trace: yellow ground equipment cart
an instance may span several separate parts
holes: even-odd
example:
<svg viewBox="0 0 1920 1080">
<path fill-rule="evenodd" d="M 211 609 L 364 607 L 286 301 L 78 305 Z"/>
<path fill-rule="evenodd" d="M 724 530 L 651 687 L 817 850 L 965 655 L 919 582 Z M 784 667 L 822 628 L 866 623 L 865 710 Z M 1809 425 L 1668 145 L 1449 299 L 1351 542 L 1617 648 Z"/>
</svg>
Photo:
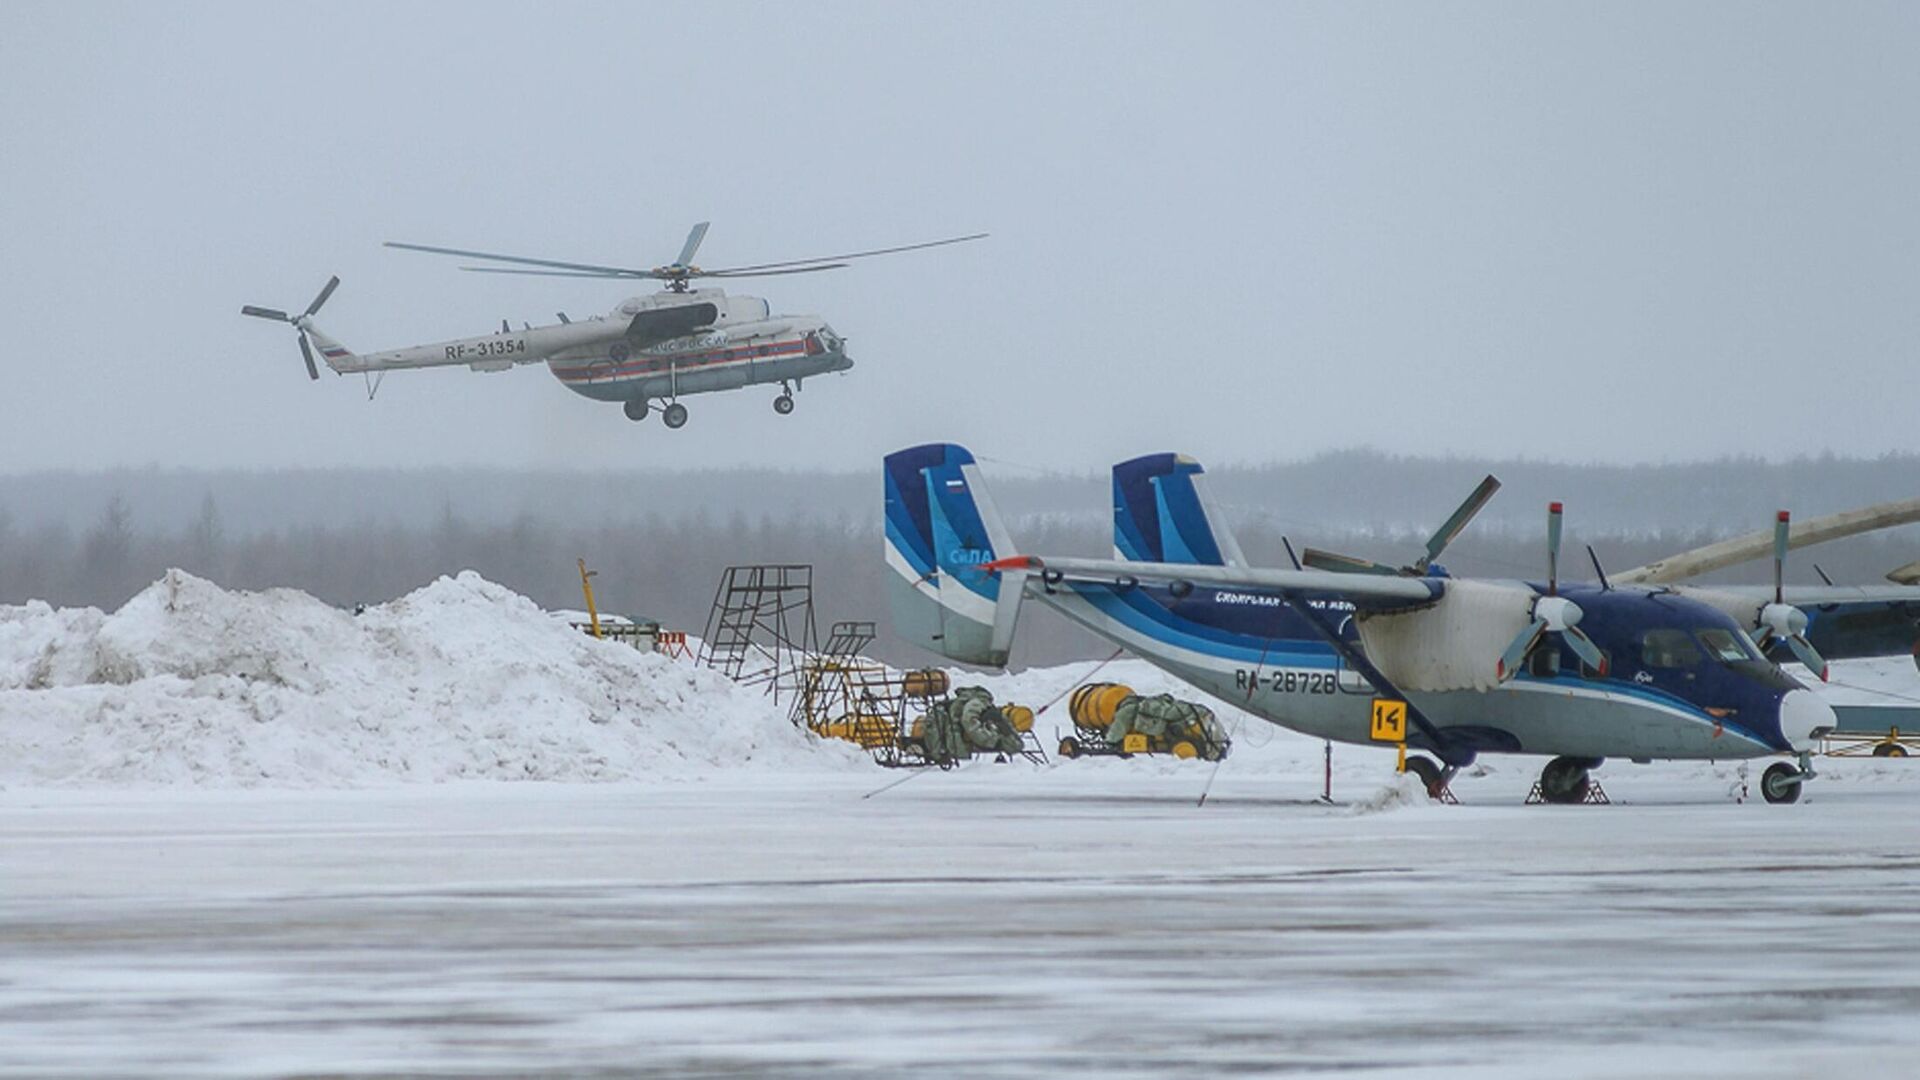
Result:
<svg viewBox="0 0 1920 1080">
<path fill-rule="evenodd" d="M 1835 705 L 1838 727 L 1820 737 L 1821 753 L 1833 756 L 1868 756 L 1894 758 L 1920 756 L 1920 738 L 1912 733 L 1920 730 L 1920 707 L 1895 705 Z"/>
<path fill-rule="evenodd" d="M 872 622 L 842 622 L 833 625 L 824 651 L 808 655 L 800 665 L 799 690 L 789 719 L 821 736 L 852 742 L 869 751 L 879 765 L 894 767 L 935 765 L 948 769 L 980 752 L 1044 762 L 1044 753 L 1032 735 L 1033 711 L 1020 706 L 996 706 L 985 690 L 976 686 L 952 690 L 948 674 L 939 668 L 899 672 L 860 655 L 860 649 L 874 638 Z"/>
<path fill-rule="evenodd" d="M 902 745 L 931 763 L 947 769 L 978 754 L 991 754 L 1003 761 L 1018 756 L 1039 764 L 1047 760 L 1033 732 L 1034 712 L 1025 706 L 997 704 L 985 687 L 960 687 L 944 700 L 930 701 L 926 713 L 914 720 Z"/>
<path fill-rule="evenodd" d="M 1102 755 L 1169 754 L 1182 759 L 1220 760 L 1228 755 L 1232 742 L 1209 708 L 1168 695 L 1140 696 L 1129 687 L 1118 683 L 1090 683 L 1075 689 L 1070 699 L 1070 713 L 1075 731 L 1059 741 L 1058 753 L 1065 758 Z"/>
</svg>

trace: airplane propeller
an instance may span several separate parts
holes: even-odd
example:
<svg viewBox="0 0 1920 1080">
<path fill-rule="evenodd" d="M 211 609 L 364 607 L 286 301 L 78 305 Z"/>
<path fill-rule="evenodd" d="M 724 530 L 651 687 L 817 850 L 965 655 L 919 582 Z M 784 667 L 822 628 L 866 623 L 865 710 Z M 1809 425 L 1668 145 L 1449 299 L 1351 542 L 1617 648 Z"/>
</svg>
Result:
<svg viewBox="0 0 1920 1080">
<path fill-rule="evenodd" d="M 1311 568 L 1336 572 L 1418 577 L 1424 576 L 1441 554 L 1501 487 L 1501 482 L 1490 473 L 1428 540 L 1423 556 L 1408 566 L 1394 567 L 1362 558 L 1311 548 L 1306 549 L 1300 556 L 1300 563 Z"/>
<path fill-rule="evenodd" d="M 516 264 L 504 267 L 461 266 L 462 271 L 566 277 L 647 279 L 665 282 L 669 291 L 684 292 L 693 278 L 728 278 L 773 276 L 815 272 L 846 267 L 850 260 L 948 245 L 985 238 L 986 232 L 933 241 L 805 259 L 708 269 L 690 263 L 708 231 L 709 222 L 694 225 L 674 263 L 646 269 L 589 264 L 390 241 L 385 242 L 385 247 Z"/>
<path fill-rule="evenodd" d="M 1562 533 L 1562 503 L 1554 502 L 1549 505 L 1548 532 L 1548 581 L 1546 594 L 1534 598 L 1530 623 L 1501 655 L 1496 671 L 1496 678 L 1503 682 L 1515 675 L 1530 653 L 1548 633 L 1556 634 L 1591 668 L 1604 675 L 1608 667 L 1607 656 L 1578 626 L 1584 611 L 1574 602 L 1557 594 L 1557 572 Z"/>
<path fill-rule="evenodd" d="M 1758 617 L 1760 624 L 1756 639 L 1763 652 L 1775 641 L 1784 641 L 1797 659 L 1824 682 L 1829 678 L 1828 664 L 1804 635 L 1810 620 L 1802 609 L 1784 602 L 1784 560 L 1789 546 L 1790 512 L 1782 509 L 1776 516 L 1773 554 L 1775 594 L 1774 601 L 1762 607 Z"/>
<path fill-rule="evenodd" d="M 315 380 L 319 378 L 307 333 L 308 320 L 320 309 L 340 284 L 340 280 L 337 275 L 332 277 L 301 315 L 291 317 L 284 311 L 250 305 L 242 306 L 241 314 L 289 323 L 297 330 L 300 347 L 310 379 Z"/>
</svg>

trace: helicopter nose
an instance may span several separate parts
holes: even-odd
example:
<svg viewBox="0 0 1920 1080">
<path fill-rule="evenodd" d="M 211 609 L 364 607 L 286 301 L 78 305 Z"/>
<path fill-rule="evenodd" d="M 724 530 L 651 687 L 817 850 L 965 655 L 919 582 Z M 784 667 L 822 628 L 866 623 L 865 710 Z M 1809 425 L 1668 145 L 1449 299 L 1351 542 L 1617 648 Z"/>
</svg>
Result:
<svg viewBox="0 0 1920 1080">
<path fill-rule="evenodd" d="M 1782 735 L 1794 750 L 1810 750 L 1815 747 L 1818 733 L 1830 730 L 1837 726 L 1837 717 L 1832 707 L 1814 692 L 1804 689 L 1789 690 L 1782 698 L 1779 707 L 1779 722 Z"/>
</svg>

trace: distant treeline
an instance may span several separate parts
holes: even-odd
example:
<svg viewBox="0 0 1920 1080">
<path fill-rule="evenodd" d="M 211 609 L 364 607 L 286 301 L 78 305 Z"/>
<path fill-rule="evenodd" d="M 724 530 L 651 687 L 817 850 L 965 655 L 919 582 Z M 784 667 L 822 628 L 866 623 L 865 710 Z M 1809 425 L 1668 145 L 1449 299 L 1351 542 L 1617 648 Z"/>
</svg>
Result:
<svg viewBox="0 0 1920 1080">
<path fill-rule="evenodd" d="M 887 619 L 877 476 L 732 471 L 700 474 L 495 474 L 455 471 L 212 473 L 136 472 L 0 477 L 0 604 L 37 599 L 113 608 L 173 565 L 235 588 L 295 587 L 342 606 L 390 599 L 443 575 L 471 568 L 550 607 L 581 607 L 576 558 L 588 559 L 602 607 L 700 632 L 721 571 L 730 563 L 806 563 L 815 566 L 817 622 L 866 618 L 882 624 L 878 655 L 905 664 L 928 658 L 884 635 Z M 1509 485 L 1443 560 L 1456 573 L 1537 578 L 1544 573 L 1544 504 L 1550 496 L 1568 502 L 1567 575 L 1592 576 L 1582 545 L 1592 543 L 1607 567 L 1619 570 L 1729 535 L 1768 527 L 1773 508 L 1789 505 L 1802 517 L 1920 493 L 1920 457 L 1811 460 L 1772 465 L 1756 461 L 1636 468 L 1400 459 L 1356 452 L 1294 465 L 1212 470 L 1214 488 L 1252 561 L 1285 566 L 1282 537 L 1393 562 L 1412 561 L 1429 531 L 1487 470 Z M 988 472 L 1017 539 L 1029 551 L 1106 555 L 1111 546 L 1106 478 L 1035 475 L 989 461 Z M 1815 581 L 1814 562 L 1840 581 L 1868 582 L 1920 555 L 1920 529 L 1912 527 L 1794 554 L 1791 578 Z M 1024 666 L 1106 654 L 1098 642 L 1048 612 L 1036 611 L 1025 622 L 1015 660 Z M 1725 580 L 1764 580 L 1769 570 L 1761 563 L 1722 575 Z"/>
</svg>

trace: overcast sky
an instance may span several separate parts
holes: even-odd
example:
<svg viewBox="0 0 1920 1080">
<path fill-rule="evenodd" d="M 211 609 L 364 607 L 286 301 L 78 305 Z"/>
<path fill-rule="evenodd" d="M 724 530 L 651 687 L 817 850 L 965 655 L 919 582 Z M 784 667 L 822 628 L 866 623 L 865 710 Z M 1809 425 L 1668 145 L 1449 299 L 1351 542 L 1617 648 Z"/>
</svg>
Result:
<svg viewBox="0 0 1920 1080">
<path fill-rule="evenodd" d="M 1221 463 L 1289 459 L 1336 447 L 1631 461 L 1913 449 L 1920 372 L 1920 5 L 664 4 L 99 4 L 10 4 L 0 51 L 0 305 L 6 357 L 0 402 L 0 467 L 454 464 L 620 467 L 786 464 L 862 470 L 899 445 L 950 438 L 1007 462 L 1091 470 L 1147 450 L 1181 449 Z M 344 278 L 320 322 L 354 349 L 384 349 L 612 308 L 631 284 L 459 274 L 452 260 L 382 249 L 387 238 L 627 265 L 667 262 L 692 222 L 709 219 L 707 265 L 787 259 L 986 230 L 990 240 L 821 274 L 736 284 L 782 311 L 823 313 L 850 341 L 857 368 L 807 385 L 793 417 L 774 416 L 769 388 L 688 398 L 692 422 L 677 433 L 571 394 L 539 366 L 486 376 L 456 369 L 394 374 L 371 404 L 357 376 L 308 383 L 289 329 L 238 316 L 241 303 L 301 308 L 332 272 Z"/>
</svg>

